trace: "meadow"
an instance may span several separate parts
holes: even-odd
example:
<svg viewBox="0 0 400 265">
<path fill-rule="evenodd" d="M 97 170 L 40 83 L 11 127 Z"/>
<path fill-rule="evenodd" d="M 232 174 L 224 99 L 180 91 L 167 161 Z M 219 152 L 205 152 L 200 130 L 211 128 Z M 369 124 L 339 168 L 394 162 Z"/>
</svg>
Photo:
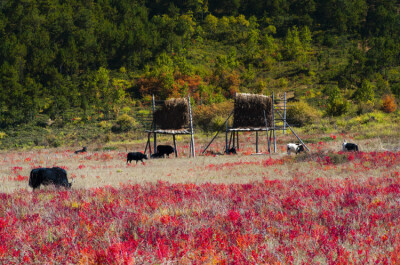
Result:
<svg viewBox="0 0 400 265">
<path fill-rule="evenodd" d="M 126 164 L 126 150 L 96 151 L 75 155 L 72 149 L 46 149 L 26 151 L 17 150 L 0 153 L 0 254 L 0 264 L 400 264 L 400 198 L 400 152 L 396 146 L 379 138 L 360 140 L 361 153 L 343 153 L 340 148 L 344 135 L 328 135 L 308 145 L 312 152 L 288 156 L 285 152 L 285 137 L 278 141 L 278 153 L 254 155 L 254 139 L 249 135 L 244 141 L 238 155 L 199 155 L 195 159 L 187 157 L 188 147 L 185 143 L 178 148 L 181 157 L 147 160 L 143 163 Z M 69 190 L 46 187 L 34 192 L 28 186 L 28 178 L 31 168 L 59 166 L 67 170 L 69 179 L 74 179 L 73 188 Z M 219 142 L 211 147 L 216 151 L 222 151 L 223 143 Z M 141 150 L 142 145 L 134 145 L 125 148 Z M 204 145 L 196 145 L 198 154 Z"/>
</svg>

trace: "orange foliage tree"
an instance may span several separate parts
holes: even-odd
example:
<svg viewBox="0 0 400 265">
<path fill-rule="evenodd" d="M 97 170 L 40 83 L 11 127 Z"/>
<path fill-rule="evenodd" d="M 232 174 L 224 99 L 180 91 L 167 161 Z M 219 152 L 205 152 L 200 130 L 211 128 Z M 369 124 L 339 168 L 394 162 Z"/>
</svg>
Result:
<svg viewBox="0 0 400 265">
<path fill-rule="evenodd" d="M 384 95 L 382 99 L 382 110 L 387 113 L 391 113 L 397 110 L 397 106 L 394 95 L 392 94 L 386 94 L 388 95 Z"/>
</svg>

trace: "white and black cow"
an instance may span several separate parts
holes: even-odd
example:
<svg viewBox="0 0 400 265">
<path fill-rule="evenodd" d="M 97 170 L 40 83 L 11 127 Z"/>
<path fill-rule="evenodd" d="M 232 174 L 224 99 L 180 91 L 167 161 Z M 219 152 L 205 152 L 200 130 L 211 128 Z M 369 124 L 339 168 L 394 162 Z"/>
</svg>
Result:
<svg viewBox="0 0 400 265">
<path fill-rule="evenodd" d="M 345 139 L 342 145 L 342 150 L 345 151 L 359 151 L 358 146 L 357 144 L 353 143 L 347 143 Z"/>
<path fill-rule="evenodd" d="M 66 188 L 71 188 L 73 182 L 69 183 L 68 180 L 67 176 L 67 172 L 63 169 L 59 167 L 55 167 L 51 168 L 40 168 L 32 169 L 29 180 L 29 186 L 33 188 L 34 190 L 40 187 L 40 185 L 47 185 L 52 184 L 58 187 L 62 186 Z"/>
<path fill-rule="evenodd" d="M 127 155 L 127 164 L 131 162 L 133 160 L 137 161 L 136 162 L 136 165 L 139 160 L 143 163 L 143 159 L 148 159 L 148 156 L 147 155 L 140 152 L 129 152 Z"/>
<path fill-rule="evenodd" d="M 295 152 L 295 154 L 297 154 L 301 152 L 304 152 L 304 146 L 301 144 L 290 143 L 288 144 L 287 145 L 287 154 L 289 155 L 292 153 L 290 152 Z"/>
</svg>

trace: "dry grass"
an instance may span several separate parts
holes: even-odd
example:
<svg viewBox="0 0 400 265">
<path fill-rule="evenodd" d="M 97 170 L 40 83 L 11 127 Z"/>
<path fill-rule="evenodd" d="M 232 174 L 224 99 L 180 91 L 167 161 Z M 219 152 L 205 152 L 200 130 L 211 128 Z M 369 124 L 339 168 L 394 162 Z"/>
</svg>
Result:
<svg viewBox="0 0 400 265">
<path fill-rule="evenodd" d="M 254 147 L 252 140 L 242 143 L 243 149 L 239 155 L 203 156 L 198 156 L 194 159 L 186 157 L 184 153 L 178 158 L 155 159 L 144 160 L 144 165 L 140 162 L 126 165 L 126 151 L 117 151 L 89 152 L 85 154 L 75 155 L 72 151 L 52 149 L 23 152 L 6 152 L 0 153 L 0 192 L 10 193 L 19 189 L 30 189 L 27 179 L 32 168 L 60 166 L 66 168 L 69 179 L 74 178 L 73 189 L 88 189 L 108 185 L 116 187 L 124 183 L 137 183 L 142 184 L 148 182 L 166 181 L 172 183 L 227 183 L 247 183 L 251 181 L 260 181 L 265 178 L 272 179 L 289 179 L 295 177 L 301 177 L 348 178 L 350 173 L 341 170 L 319 170 L 313 161 L 303 161 L 293 162 L 294 154 L 288 159 L 284 143 L 278 143 L 278 153 L 270 155 L 245 155 L 244 151 Z M 380 138 L 360 141 L 359 146 L 363 152 L 392 150 L 396 152 L 398 147 L 384 142 Z M 313 152 L 325 153 L 339 151 L 341 147 L 341 140 L 336 140 L 331 142 L 327 142 L 322 145 L 315 144 L 309 146 Z M 286 159 L 292 163 L 264 166 L 263 163 L 270 158 L 274 160 Z M 380 176 L 382 172 L 378 169 L 367 172 L 369 176 Z M 26 178 L 18 180 L 18 175 Z M 285 140 L 289 141 L 290 136 L 286 136 Z"/>
</svg>

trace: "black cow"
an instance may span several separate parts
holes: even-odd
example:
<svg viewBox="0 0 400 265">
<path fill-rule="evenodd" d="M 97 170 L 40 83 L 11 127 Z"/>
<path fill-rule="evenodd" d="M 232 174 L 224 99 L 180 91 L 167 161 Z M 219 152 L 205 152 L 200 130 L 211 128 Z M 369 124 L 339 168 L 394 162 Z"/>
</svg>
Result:
<svg viewBox="0 0 400 265">
<path fill-rule="evenodd" d="M 343 151 L 359 151 L 358 146 L 357 144 L 353 143 L 347 143 L 345 139 L 342 146 L 343 147 Z"/>
<path fill-rule="evenodd" d="M 228 150 L 227 154 L 237 154 L 236 149 L 237 148 L 233 147 L 229 149 Z"/>
<path fill-rule="evenodd" d="M 80 150 L 75 151 L 74 154 L 83 153 L 87 152 L 87 147 L 86 146 L 84 147 Z"/>
<path fill-rule="evenodd" d="M 164 156 L 162 154 L 157 152 L 157 153 L 152 154 L 150 157 L 154 159 L 157 158 L 161 158 Z"/>
<path fill-rule="evenodd" d="M 40 185 L 47 185 L 52 184 L 58 187 L 62 186 L 66 188 L 71 188 L 73 181 L 70 184 L 68 181 L 67 174 L 66 170 L 63 169 L 59 167 L 55 167 L 51 168 L 40 168 L 32 169 L 29 180 L 29 186 L 33 188 L 34 190 L 40 187 Z"/>
<path fill-rule="evenodd" d="M 127 154 L 127 164 L 131 162 L 133 160 L 135 160 L 137 165 L 137 162 L 140 160 L 143 164 L 143 159 L 148 159 L 147 155 L 140 152 L 131 152 Z"/>
<path fill-rule="evenodd" d="M 169 157 L 170 154 L 174 152 L 174 148 L 172 146 L 168 145 L 158 145 L 157 148 L 157 153 L 159 153 L 163 158 L 166 154 Z"/>
</svg>

